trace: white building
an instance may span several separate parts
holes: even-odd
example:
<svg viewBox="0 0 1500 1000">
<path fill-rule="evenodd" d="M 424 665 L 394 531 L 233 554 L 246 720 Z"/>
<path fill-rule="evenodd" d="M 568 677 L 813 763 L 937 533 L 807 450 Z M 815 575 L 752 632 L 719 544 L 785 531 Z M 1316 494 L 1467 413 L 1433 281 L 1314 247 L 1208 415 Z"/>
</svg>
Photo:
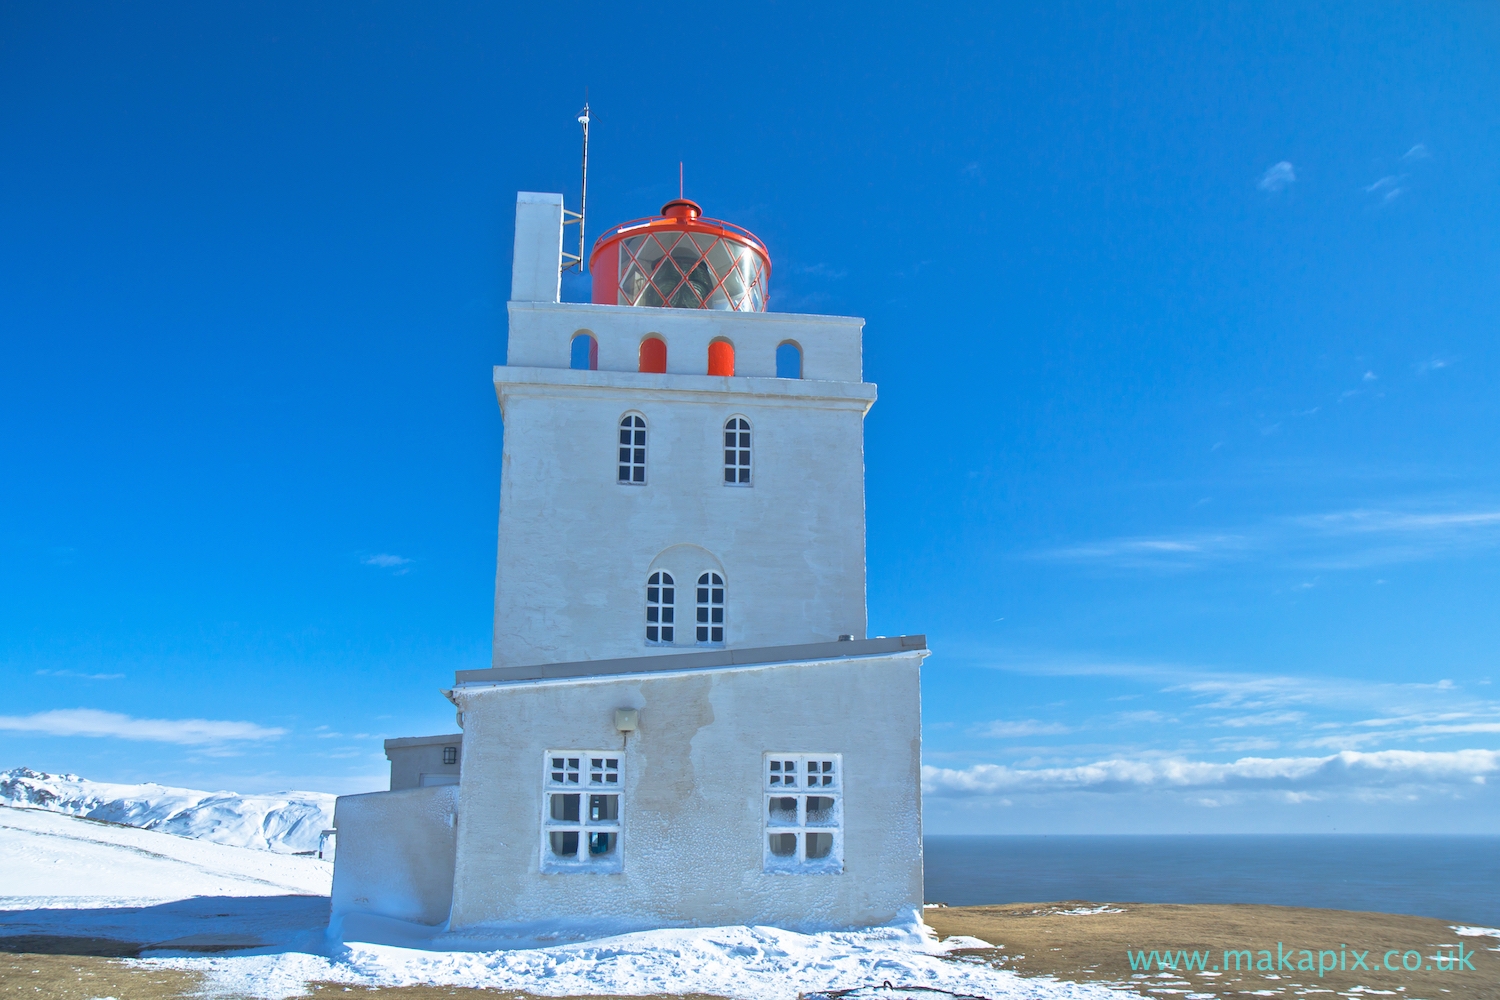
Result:
<svg viewBox="0 0 1500 1000">
<path fill-rule="evenodd" d="M 702 218 L 693 202 L 669 202 L 662 216 L 615 228 L 594 245 L 594 304 L 559 302 L 564 212 L 560 195 L 518 195 L 508 360 L 493 375 L 505 427 L 492 668 L 459 672 L 450 691 L 463 734 L 387 741 L 392 791 L 338 799 L 334 921 L 386 916 L 466 934 L 480 928 L 631 928 L 671 925 L 863 926 L 908 918 L 922 903 L 919 676 L 924 636 L 866 639 L 863 420 L 876 395 L 861 373 L 861 319 L 763 313 L 771 263 L 762 243 L 736 227 Z"/>
</svg>

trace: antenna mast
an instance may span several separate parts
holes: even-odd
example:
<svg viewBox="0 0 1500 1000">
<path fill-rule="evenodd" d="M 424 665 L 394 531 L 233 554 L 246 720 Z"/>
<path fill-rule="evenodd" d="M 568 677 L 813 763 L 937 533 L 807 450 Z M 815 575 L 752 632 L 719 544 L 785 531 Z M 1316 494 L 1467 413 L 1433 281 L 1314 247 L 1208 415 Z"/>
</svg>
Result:
<svg viewBox="0 0 1500 1000">
<path fill-rule="evenodd" d="M 562 252 L 562 272 L 576 266 L 580 274 L 585 272 L 585 229 L 589 128 L 591 119 L 588 101 L 576 119 L 582 126 L 582 180 L 580 210 L 575 212 L 564 209 L 564 225 L 578 224 L 579 247 L 577 255 Z"/>
</svg>

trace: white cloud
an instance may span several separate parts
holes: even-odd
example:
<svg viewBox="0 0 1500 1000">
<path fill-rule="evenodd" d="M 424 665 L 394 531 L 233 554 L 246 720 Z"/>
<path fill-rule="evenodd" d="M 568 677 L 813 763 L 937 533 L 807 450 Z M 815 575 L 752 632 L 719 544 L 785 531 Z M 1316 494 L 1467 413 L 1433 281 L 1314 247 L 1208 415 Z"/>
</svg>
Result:
<svg viewBox="0 0 1500 1000">
<path fill-rule="evenodd" d="M 1020 792 L 1092 791 L 1101 793 L 1130 792 L 1145 788 L 1185 789 L 1196 788 L 1258 789 L 1296 791 L 1413 784 L 1472 783 L 1500 770 L 1500 750 L 1473 749 L 1443 752 L 1388 750 L 1372 752 L 1345 751 L 1325 756 L 1269 758 L 1245 757 L 1227 764 L 1178 758 L 1145 760 L 1111 759 L 1073 767 L 1023 768 L 984 764 L 958 769 L 923 766 L 923 788 L 926 795 L 958 798 Z"/>
<path fill-rule="evenodd" d="M 410 564 L 413 560 L 398 555 L 385 553 L 379 553 L 361 558 L 361 564 L 383 568 L 395 568 Z"/>
<path fill-rule="evenodd" d="M 89 709 L 50 710 L 26 716 L 0 716 L 0 731 L 35 733 L 52 736 L 112 737 L 132 740 L 191 745 L 209 745 L 232 741 L 273 739 L 284 734 L 284 729 L 263 727 L 249 722 L 199 719 L 141 719 L 117 713 Z"/>
<path fill-rule="evenodd" d="M 1258 182 L 1258 188 L 1274 194 L 1281 191 L 1296 181 L 1295 171 L 1292 163 L 1285 161 L 1280 161 L 1267 169 Z"/>
<path fill-rule="evenodd" d="M 1064 734 L 1072 731 L 1069 727 L 1056 723 L 1046 723 L 1033 719 L 1013 721 L 994 721 L 980 728 L 979 735 L 997 738 L 1022 737 L 1028 736 Z"/>
<path fill-rule="evenodd" d="M 1415 160 L 1428 159 L 1431 155 L 1424 143 L 1417 143 L 1410 148 L 1402 157 L 1406 160 Z"/>
</svg>

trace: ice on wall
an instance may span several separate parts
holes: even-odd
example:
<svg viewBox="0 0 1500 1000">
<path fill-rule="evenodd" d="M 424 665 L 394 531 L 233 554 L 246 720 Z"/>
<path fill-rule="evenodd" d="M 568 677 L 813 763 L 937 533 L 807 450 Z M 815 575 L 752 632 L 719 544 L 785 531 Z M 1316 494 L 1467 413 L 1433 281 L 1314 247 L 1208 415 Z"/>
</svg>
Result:
<svg viewBox="0 0 1500 1000">
<path fill-rule="evenodd" d="M 260 795 L 242 795 L 225 791 L 214 792 L 165 786 L 153 783 L 133 785 L 94 782 L 72 774 L 51 774 L 22 767 L 0 772 L 0 804 L 42 809 L 228 845 L 287 854 L 318 850 L 320 832 L 331 827 L 335 798 L 332 794 L 294 791 Z"/>
</svg>

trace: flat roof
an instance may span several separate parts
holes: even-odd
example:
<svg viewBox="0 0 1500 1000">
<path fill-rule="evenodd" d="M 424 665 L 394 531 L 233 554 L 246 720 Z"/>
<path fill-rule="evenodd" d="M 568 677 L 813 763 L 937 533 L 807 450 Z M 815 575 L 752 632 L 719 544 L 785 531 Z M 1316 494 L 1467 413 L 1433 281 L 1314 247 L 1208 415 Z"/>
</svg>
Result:
<svg viewBox="0 0 1500 1000">
<path fill-rule="evenodd" d="M 871 656 L 894 653 L 926 651 L 926 634 L 751 648 L 709 649 L 633 657 L 456 671 L 455 684 L 561 679 L 691 670 Z"/>
<path fill-rule="evenodd" d="M 457 744 L 462 742 L 463 734 L 456 734 L 385 739 L 384 748 L 388 751 L 392 749 L 421 746 L 434 745 Z"/>
</svg>

